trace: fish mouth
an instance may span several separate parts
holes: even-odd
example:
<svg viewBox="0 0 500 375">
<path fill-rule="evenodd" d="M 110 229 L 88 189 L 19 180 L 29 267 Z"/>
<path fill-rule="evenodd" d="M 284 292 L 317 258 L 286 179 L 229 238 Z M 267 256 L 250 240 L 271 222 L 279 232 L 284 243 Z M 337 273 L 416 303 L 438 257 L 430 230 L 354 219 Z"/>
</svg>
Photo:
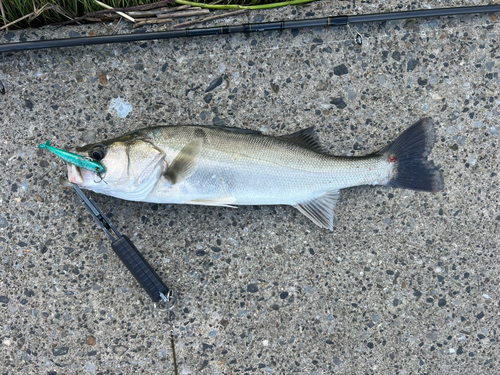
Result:
<svg viewBox="0 0 500 375">
<path fill-rule="evenodd" d="M 80 168 L 72 164 L 67 164 L 68 170 L 68 178 L 69 182 L 75 184 L 79 185 L 83 184 L 84 180 L 83 176 L 82 176 Z"/>
<path fill-rule="evenodd" d="M 68 173 L 68 180 L 70 183 L 78 185 L 83 188 L 87 188 L 99 182 L 95 181 L 96 173 L 74 165 L 67 163 Z"/>
</svg>

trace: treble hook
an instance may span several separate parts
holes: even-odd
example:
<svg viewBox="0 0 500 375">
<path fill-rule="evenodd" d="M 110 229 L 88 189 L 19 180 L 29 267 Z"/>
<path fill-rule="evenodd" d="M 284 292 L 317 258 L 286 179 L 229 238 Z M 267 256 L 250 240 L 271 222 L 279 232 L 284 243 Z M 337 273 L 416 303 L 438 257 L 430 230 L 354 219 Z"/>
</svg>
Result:
<svg viewBox="0 0 500 375">
<path fill-rule="evenodd" d="M 106 181 L 104 180 L 105 174 L 105 172 L 103 177 L 103 173 L 96 173 L 94 177 L 94 183 L 100 183 L 101 181 L 105 183 L 107 185 L 108 185 Z M 97 182 L 96 179 L 96 175 L 99 179 Z"/>
</svg>

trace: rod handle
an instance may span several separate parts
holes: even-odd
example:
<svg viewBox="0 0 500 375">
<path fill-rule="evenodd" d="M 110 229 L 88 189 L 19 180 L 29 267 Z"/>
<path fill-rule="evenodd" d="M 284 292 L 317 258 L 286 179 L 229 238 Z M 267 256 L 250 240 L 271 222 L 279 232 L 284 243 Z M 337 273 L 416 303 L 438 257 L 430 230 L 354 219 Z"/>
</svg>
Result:
<svg viewBox="0 0 500 375">
<path fill-rule="evenodd" d="M 142 287 L 148 294 L 154 302 L 158 302 L 161 298 L 160 294 L 167 296 L 169 292 L 168 287 L 164 284 L 160 278 L 128 237 L 123 234 L 120 238 L 112 242 L 112 248 Z"/>
</svg>

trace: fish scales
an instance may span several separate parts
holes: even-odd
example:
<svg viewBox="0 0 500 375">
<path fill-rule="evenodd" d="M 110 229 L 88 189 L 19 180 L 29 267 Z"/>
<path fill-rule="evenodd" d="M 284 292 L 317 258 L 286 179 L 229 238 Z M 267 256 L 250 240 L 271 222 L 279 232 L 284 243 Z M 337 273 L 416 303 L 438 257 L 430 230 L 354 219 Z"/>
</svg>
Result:
<svg viewBox="0 0 500 375">
<path fill-rule="evenodd" d="M 328 191 L 379 181 L 390 171 L 382 156 L 363 158 L 341 158 L 317 153 L 282 139 L 256 134 L 240 134 L 215 128 L 179 127 L 177 128 L 153 128 L 148 137 L 156 145 L 165 152 L 167 160 L 173 160 L 182 147 L 197 137 L 205 138 L 197 171 L 189 180 L 184 180 L 184 195 L 177 197 L 182 201 L 171 202 L 174 186 L 167 184 L 158 184 L 146 200 L 151 202 L 170 203 L 184 203 L 192 200 L 216 198 L 227 195 L 234 198 L 233 205 L 282 204 L 294 205 Z"/>
</svg>

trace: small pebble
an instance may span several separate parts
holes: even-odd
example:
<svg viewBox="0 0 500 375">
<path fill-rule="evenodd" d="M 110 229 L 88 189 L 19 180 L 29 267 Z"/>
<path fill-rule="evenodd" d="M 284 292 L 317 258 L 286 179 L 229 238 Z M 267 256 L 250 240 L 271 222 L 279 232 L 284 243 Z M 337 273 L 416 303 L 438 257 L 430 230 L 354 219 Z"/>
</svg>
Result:
<svg viewBox="0 0 500 375">
<path fill-rule="evenodd" d="M 304 286 L 304 290 L 307 294 L 312 295 L 315 291 L 315 289 L 311 287 L 307 286 Z"/>
<path fill-rule="evenodd" d="M 247 292 L 251 293 L 255 293 L 259 290 L 257 285 L 255 284 L 249 284 L 247 287 Z"/>
<path fill-rule="evenodd" d="M 205 91 L 207 93 L 213 90 L 222 84 L 223 80 L 223 79 L 222 75 L 211 82 L 208 87 Z"/>
<path fill-rule="evenodd" d="M 54 356 L 59 356 L 66 355 L 68 353 L 69 349 L 69 347 L 61 347 L 59 348 L 53 348 L 52 351 Z"/>
</svg>

